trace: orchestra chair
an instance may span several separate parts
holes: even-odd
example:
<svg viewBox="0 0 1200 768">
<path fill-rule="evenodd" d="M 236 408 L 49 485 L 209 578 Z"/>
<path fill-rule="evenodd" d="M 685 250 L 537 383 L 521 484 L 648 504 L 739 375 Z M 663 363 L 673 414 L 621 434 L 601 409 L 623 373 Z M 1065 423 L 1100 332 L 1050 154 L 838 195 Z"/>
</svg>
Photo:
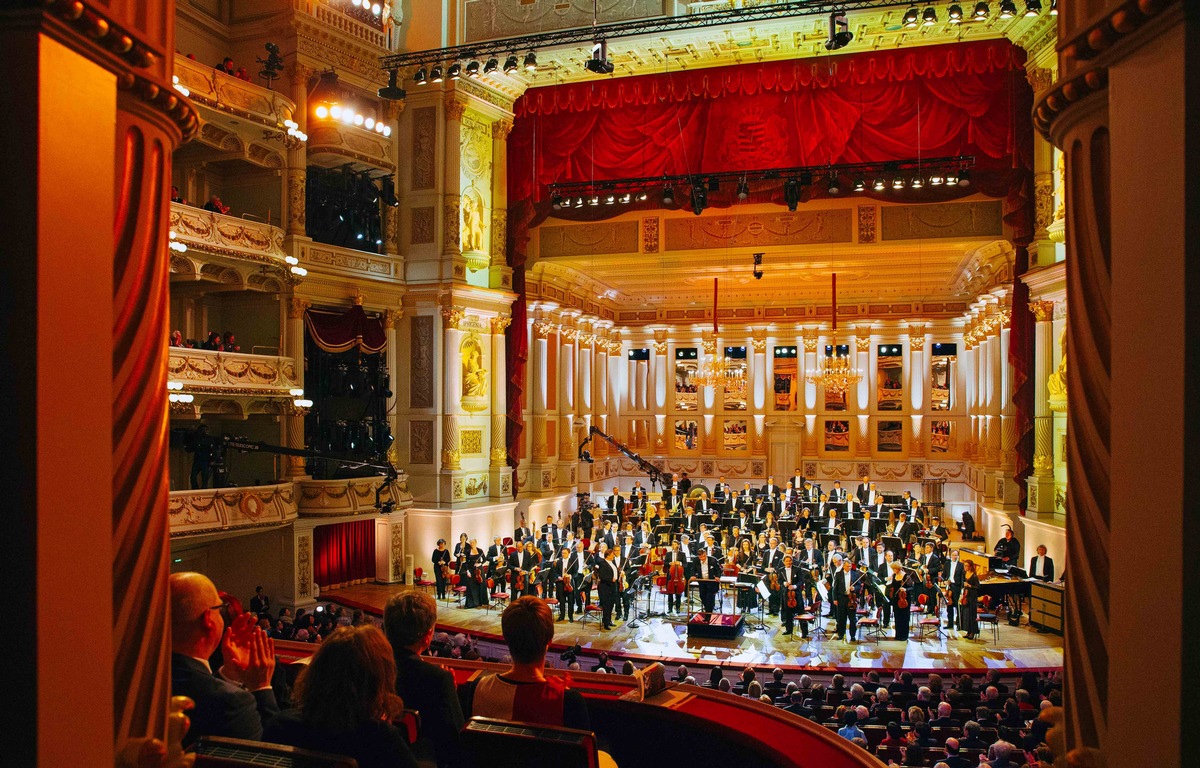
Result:
<svg viewBox="0 0 1200 768">
<path fill-rule="evenodd" d="M 455 596 L 459 608 L 463 607 L 465 603 L 465 595 L 467 590 L 466 586 L 461 584 L 461 576 L 455 572 L 451 577 L 452 592 Z"/>
<path fill-rule="evenodd" d="M 870 632 L 872 636 L 878 637 L 882 635 L 880 621 L 878 617 L 880 609 L 868 609 L 864 608 L 857 611 L 858 616 L 857 623 L 858 629 L 863 631 L 864 640 L 866 636 L 866 632 Z"/>
<path fill-rule="evenodd" d="M 948 637 L 941 629 L 941 619 L 936 615 L 930 616 L 925 613 L 928 602 L 928 595 L 924 594 L 919 594 L 917 602 L 920 610 L 917 613 L 919 617 L 918 622 L 919 632 L 918 639 L 924 639 L 927 626 L 935 629 L 934 637 Z"/>
<path fill-rule="evenodd" d="M 878 746 L 875 754 L 882 763 L 889 764 L 889 762 L 899 765 L 903 760 L 902 746 Z"/>
<path fill-rule="evenodd" d="M 809 622 L 810 638 L 816 640 L 818 635 L 827 639 L 828 636 L 825 630 L 824 622 L 820 621 L 822 604 L 819 599 L 811 604 L 810 608 L 795 617 L 795 621 L 805 621 Z"/>
<path fill-rule="evenodd" d="M 506 547 L 512 547 L 514 544 L 514 539 L 511 537 L 502 537 L 502 545 Z"/>
<path fill-rule="evenodd" d="M 594 732 L 481 717 L 471 717 L 461 731 L 462 747 L 466 764 L 480 766 L 521 766 L 525 768 L 602 768 L 604 763 L 597 748 Z"/>
<path fill-rule="evenodd" d="M 992 628 L 993 634 L 994 642 L 998 642 L 998 631 L 999 626 L 997 614 L 994 610 L 991 610 L 991 595 L 982 595 L 979 600 L 979 606 L 977 615 L 979 624 L 981 631 L 984 624 L 990 624 Z"/>
<path fill-rule="evenodd" d="M 414 570 L 414 585 L 415 587 L 424 591 L 435 586 L 434 582 L 424 579 L 423 578 L 423 569 L 419 567 Z"/>
<path fill-rule="evenodd" d="M 196 756 L 194 764 L 195 768 L 250 768 L 258 766 L 304 766 L 308 768 L 358 768 L 357 761 L 349 757 L 306 750 L 293 747 L 249 740 L 224 737 L 204 736 L 197 741 L 193 748 Z"/>
<path fill-rule="evenodd" d="M 497 589 L 495 583 L 494 579 L 490 578 L 487 581 L 490 598 L 486 607 L 486 612 L 489 613 L 494 604 L 497 609 L 501 610 L 506 607 L 510 597 L 510 594 L 502 589 Z"/>
<path fill-rule="evenodd" d="M 581 627 L 586 625 L 589 618 L 600 622 L 602 618 L 602 607 L 598 604 L 589 602 L 584 605 L 584 609 L 580 619 L 581 623 Z"/>
</svg>

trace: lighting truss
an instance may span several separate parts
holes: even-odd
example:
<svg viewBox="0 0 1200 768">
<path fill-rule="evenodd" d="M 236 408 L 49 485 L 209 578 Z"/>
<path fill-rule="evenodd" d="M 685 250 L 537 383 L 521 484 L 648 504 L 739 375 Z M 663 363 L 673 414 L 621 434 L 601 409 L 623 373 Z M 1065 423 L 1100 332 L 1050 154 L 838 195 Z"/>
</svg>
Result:
<svg viewBox="0 0 1200 768">
<path fill-rule="evenodd" d="M 858 192 L 864 191 L 857 182 L 864 179 L 864 187 L 870 187 L 873 179 L 886 179 L 886 188 L 902 189 L 912 186 L 966 185 L 970 179 L 969 169 L 975 166 L 975 155 L 954 156 L 881 162 L 795 167 L 752 171 L 742 170 L 708 173 L 557 183 L 549 185 L 548 190 L 552 201 L 560 201 L 562 207 L 574 200 L 627 203 L 652 197 L 659 199 L 664 190 L 716 188 L 725 181 L 730 189 L 756 181 L 774 181 L 797 186 L 796 194 L 799 198 L 799 188 L 823 180 L 826 190 L 830 181 L 836 182 L 839 190 L 853 189 Z M 679 196 L 673 192 L 668 205 L 679 200 Z M 923 184 L 911 184 L 912 179 L 923 179 Z"/>
<path fill-rule="evenodd" d="M 381 57 L 380 64 L 383 69 L 412 68 L 437 64 L 448 61 L 485 58 L 525 51 L 533 51 L 557 47 L 595 43 L 596 41 L 665 33 L 701 28 L 802 16 L 825 16 L 832 12 L 910 6 L 910 1 L 899 2 L 892 0 L 843 0 L 839 2 L 824 0 L 793 0 L 789 2 L 716 10 L 699 13 L 624 21 L 479 42 L 443 48 L 399 53 Z"/>
</svg>

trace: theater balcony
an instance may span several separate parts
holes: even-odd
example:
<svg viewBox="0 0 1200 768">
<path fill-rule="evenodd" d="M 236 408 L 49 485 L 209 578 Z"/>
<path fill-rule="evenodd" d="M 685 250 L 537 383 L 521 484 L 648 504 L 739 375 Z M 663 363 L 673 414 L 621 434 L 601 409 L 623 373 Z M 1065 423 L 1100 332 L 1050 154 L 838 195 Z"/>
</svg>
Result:
<svg viewBox="0 0 1200 768">
<path fill-rule="evenodd" d="M 240 418 L 255 414 L 281 415 L 290 412 L 295 400 L 303 394 L 296 381 L 296 362 L 291 358 L 274 355 L 225 352 L 176 347 L 170 347 L 168 361 L 168 385 L 173 394 L 191 395 L 186 399 L 176 398 L 170 403 L 172 418 L 211 415 Z"/>
<path fill-rule="evenodd" d="M 307 154 L 309 164 L 330 168 L 348 165 L 356 171 L 380 171 L 391 174 L 395 172 L 394 141 L 373 130 L 328 120 L 312 120 Z"/>
<path fill-rule="evenodd" d="M 291 481 L 285 483 L 235 488 L 222 488 L 174 491 L 169 494 L 168 506 L 171 539 L 247 531 L 285 525 L 297 519 L 296 489 Z"/>
<path fill-rule="evenodd" d="M 211 284 L 203 290 L 253 290 L 277 292 L 295 280 L 284 247 L 284 231 L 266 223 L 214 212 L 183 203 L 171 203 L 170 214 L 171 251 L 170 258 L 172 283 L 198 282 Z"/>
</svg>

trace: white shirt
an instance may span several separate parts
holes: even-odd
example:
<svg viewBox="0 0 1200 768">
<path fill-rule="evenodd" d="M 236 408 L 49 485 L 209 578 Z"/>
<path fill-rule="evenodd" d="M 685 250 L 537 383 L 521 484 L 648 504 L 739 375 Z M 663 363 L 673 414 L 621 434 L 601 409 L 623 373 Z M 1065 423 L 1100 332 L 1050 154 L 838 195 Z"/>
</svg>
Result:
<svg viewBox="0 0 1200 768">
<path fill-rule="evenodd" d="M 948 581 L 953 583 L 955 577 L 955 573 L 959 565 L 959 561 L 951 559 L 948 574 Z"/>
<path fill-rule="evenodd" d="M 1033 573 L 1030 575 L 1040 576 L 1042 575 L 1043 567 L 1043 563 L 1044 557 L 1039 555 L 1034 557 L 1034 562 Z"/>
<path fill-rule="evenodd" d="M 861 534 L 865 536 L 870 534 L 869 533 L 870 520 L 866 518 L 862 519 Z"/>
<path fill-rule="evenodd" d="M 894 530 L 894 535 L 899 536 L 906 521 L 902 519 L 897 521 L 896 526 Z"/>
<path fill-rule="evenodd" d="M 706 558 L 699 561 L 700 563 L 700 577 L 703 579 L 708 579 L 709 577 L 708 573 L 710 560 Z"/>
<path fill-rule="evenodd" d="M 828 528 L 827 530 L 831 533 L 835 531 L 837 526 L 840 521 L 837 518 L 831 517 L 828 520 Z"/>
</svg>

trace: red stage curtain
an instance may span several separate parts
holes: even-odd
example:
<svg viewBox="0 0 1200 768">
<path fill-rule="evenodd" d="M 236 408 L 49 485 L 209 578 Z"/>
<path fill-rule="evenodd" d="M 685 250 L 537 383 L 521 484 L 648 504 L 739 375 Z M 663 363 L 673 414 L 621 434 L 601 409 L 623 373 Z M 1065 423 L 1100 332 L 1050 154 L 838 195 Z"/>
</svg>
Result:
<svg viewBox="0 0 1200 768">
<path fill-rule="evenodd" d="M 357 347 L 364 353 L 377 354 L 386 347 L 386 334 L 381 320 L 367 315 L 360 305 L 355 305 L 343 313 L 328 310 L 310 309 L 305 312 L 305 322 L 310 335 L 318 346 L 326 352 L 333 353 L 345 352 Z"/>
<path fill-rule="evenodd" d="M 314 551 L 313 580 L 323 589 L 333 589 L 372 580 L 375 576 L 375 520 L 363 520 L 319 526 L 313 531 L 313 547 Z"/>
<path fill-rule="evenodd" d="M 1024 76 L 1025 53 L 1005 39 L 593 81 L 528 90 L 515 104 L 516 117 L 508 146 L 509 254 L 518 300 L 508 338 L 513 386 L 509 388 L 510 456 L 520 436 L 519 408 L 525 327 L 516 320 L 524 315 L 523 278 L 528 231 L 550 215 L 548 184 L 863 162 L 884 162 L 923 157 L 974 155 L 971 186 L 906 191 L 904 200 L 931 202 L 979 193 L 1002 199 L 1010 238 L 1018 247 L 1028 242 L 1032 231 L 1032 92 Z M 587 206 L 554 214 L 559 218 L 589 220 L 618 215 L 632 206 Z M 781 180 L 753 185 L 751 201 L 783 203 Z M 709 206 L 720 207 L 736 202 L 730 189 L 708 194 Z M 1014 310 L 1014 333 L 1021 337 L 1023 319 Z M 677 192 L 675 208 L 688 206 L 687 194 Z M 653 195 L 639 207 L 660 208 Z M 825 194 L 810 187 L 807 196 Z"/>
</svg>

